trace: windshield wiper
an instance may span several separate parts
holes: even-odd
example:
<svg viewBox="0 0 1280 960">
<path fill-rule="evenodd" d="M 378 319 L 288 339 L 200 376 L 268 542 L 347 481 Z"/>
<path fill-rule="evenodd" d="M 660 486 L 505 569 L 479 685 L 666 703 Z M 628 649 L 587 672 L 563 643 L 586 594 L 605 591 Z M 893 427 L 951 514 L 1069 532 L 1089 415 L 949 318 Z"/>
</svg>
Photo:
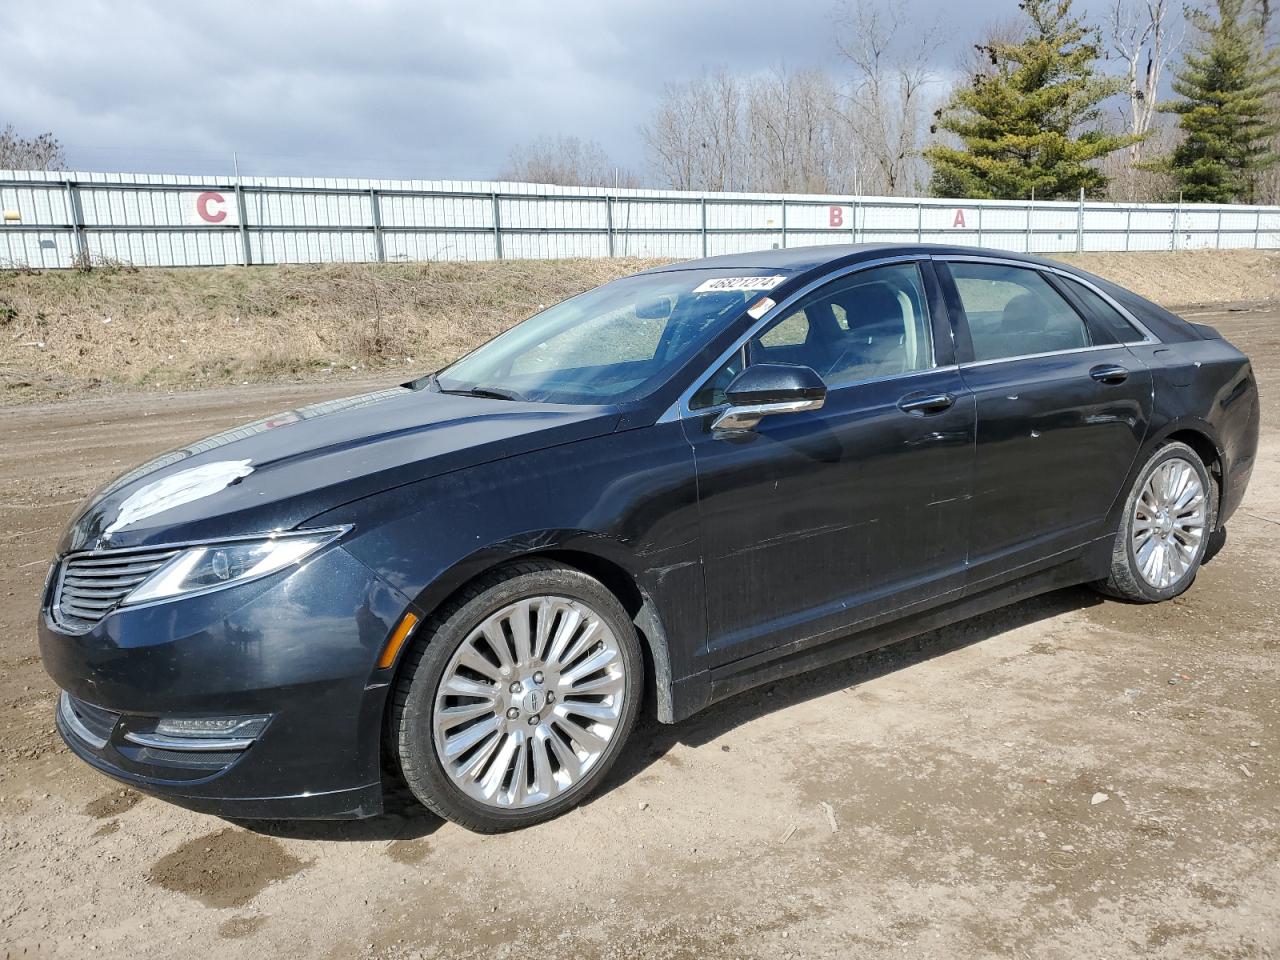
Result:
<svg viewBox="0 0 1280 960">
<path fill-rule="evenodd" d="M 463 389 L 447 389 L 437 386 L 438 391 L 445 394 L 470 396 L 511 401 L 524 401 L 525 397 L 516 391 L 498 387 L 474 386 Z"/>
<path fill-rule="evenodd" d="M 491 387 L 478 385 L 464 388 L 449 389 L 442 386 L 436 372 L 405 385 L 416 389 L 427 388 L 443 394 L 459 395 L 515 401 L 526 401 L 525 397 L 516 391 L 500 387 Z"/>
</svg>

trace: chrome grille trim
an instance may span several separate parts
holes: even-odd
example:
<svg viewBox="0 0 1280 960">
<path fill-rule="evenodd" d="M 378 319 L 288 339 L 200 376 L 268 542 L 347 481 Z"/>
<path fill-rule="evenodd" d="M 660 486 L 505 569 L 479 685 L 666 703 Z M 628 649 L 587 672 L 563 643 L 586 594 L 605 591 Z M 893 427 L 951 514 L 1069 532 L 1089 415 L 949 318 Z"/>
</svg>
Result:
<svg viewBox="0 0 1280 960">
<path fill-rule="evenodd" d="M 96 624 L 112 610 L 140 583 L 179 553 L 179 549 L 112 551 L 71 555 L 61 562 L 52 609 L 53 620 L 59 625 L 73 630 L 84 631 Z"/>
<path fill-rule="evenodd" d="M 101 750 L 106 746 L 119 715 L 101 708 L 93 707 L 73 697 L 66 691 L 61 691 L 58 706 L 59 715 L 66 727 L 79 738 L 95 750 Z"/>
</svg>

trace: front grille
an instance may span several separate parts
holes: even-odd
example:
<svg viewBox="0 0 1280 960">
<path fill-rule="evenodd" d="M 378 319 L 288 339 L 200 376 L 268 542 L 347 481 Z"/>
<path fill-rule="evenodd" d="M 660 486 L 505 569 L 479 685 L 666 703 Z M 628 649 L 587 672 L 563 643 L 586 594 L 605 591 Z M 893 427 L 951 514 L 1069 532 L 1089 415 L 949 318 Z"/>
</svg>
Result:
<svg viewBox="0 0 1280 960">
<path fill-rule="evenodd" d="M 118 604 L 135 587 L 180 551 L 174 549 L 169 550 L 108 552 L 73 556 L 63 562 L 53 606 L 54 618 L 60 624 L 76 629 L 86 629 L 99 621 Z"/>
</svg>

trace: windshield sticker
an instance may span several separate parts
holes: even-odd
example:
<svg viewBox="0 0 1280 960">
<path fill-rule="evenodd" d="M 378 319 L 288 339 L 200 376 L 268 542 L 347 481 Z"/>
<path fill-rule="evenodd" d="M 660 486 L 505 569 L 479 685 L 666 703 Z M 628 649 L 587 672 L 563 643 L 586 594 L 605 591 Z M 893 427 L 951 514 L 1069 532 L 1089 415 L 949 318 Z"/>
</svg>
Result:
<svg viewBox="0 0 1280 960">
<path fill-rule="evenodd" d="M 775 306 L 775 301 L 767 297 L 763 297 L 752 305 L 747 311 L 748 315 L 755 319 L 759 319 Z"/>
<path fill-rule="evenodd" d="M 694 294 L 703 293 L 754 291 L 766 291 L 771 290 L 785 281 L 786 276 L 769 276 L 723 277 L 705 281 L 693 290 Z"/>
<path fill-rule="evenodd" d="M 177 506 L 212 495 L 253 472 L 251 460 L 219 461 L 179 471 L 141 487 L 124 500 L 115 519 L 103 533 L 108 537 L 119 529 Z"/>
</svg>

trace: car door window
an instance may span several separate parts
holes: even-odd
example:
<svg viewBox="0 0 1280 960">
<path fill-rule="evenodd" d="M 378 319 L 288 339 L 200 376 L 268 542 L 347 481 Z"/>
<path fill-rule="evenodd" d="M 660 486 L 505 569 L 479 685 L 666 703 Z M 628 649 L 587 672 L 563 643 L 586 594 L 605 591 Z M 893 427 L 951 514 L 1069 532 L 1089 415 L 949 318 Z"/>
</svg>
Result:
<svg viewBox="0 0 1280 960">
<path fill-rule="evenodd" d="M 1037 270 L 996 264 L 953 262 L 949 267 L 968 321 L 975 360 L 990 360 L 1076 349 L 1093 345 L 1088 329 L 1083 319 Z"/>
<path fill-rule="evenodd" d="M 1145 335 L 1130 323 L 1112 304 L 1090 287 L 1072 278 L 1064 277 L 1064 281 L 1072 292 L 1081 300 L 1089 312 L 1122 343 L 1133 343 L 1145 340 Z"/>
<path fill-rule="evenodd" d="M 804 298 L 746 345 L 750 363 L 785 363 L 812 367 L 830 387 L 930 368 L 935 365 L 928 302 L 917 263 L 903 263 L 861 271 L 833 281 Z M 725 387 L 742 368 L 742 357 L 737 352 L 692 396 L 690 409 L 699 409 L 723 404 Z"/>
</svg>

